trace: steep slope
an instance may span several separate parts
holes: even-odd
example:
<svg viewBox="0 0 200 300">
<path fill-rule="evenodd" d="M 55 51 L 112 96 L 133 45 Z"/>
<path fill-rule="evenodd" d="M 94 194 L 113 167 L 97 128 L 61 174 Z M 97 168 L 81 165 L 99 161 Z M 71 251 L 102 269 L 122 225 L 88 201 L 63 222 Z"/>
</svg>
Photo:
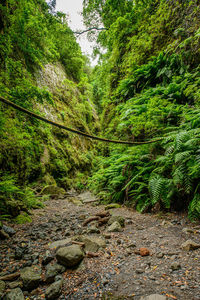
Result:
<svg viewBox="0 0 200 300">
<path fill-rule="evenodd" d="M 1 65 L 0 74 L 0 95 L 47 118 L 78 129 L 88 133 L 98 130 L 98 120 L 91 99 L 91 88 L 88 82 L 88 77 L 90 70 L 87 64 L 87 59 L 83 56 L 72 32 L 68 26 L 65 15 L 51 10 L 44 0 L 31 1 L 23 0 L 18 1 L 6 0 L 0 4 L 0 61 Z M 73 186 L 81 187 L 85 181 L 84 177 L 91 165 L 93 146 L 90 141 L 74 135 L 52 127 L 16 111 L 0 103 L 0 212 L 5 216 L 9 214 L 17 215 L 21 209 L 30 208 L 39 204 L 35 199 L 33 192 L 36 188 L 51 184 L 67 189 Z"/>
</svg>

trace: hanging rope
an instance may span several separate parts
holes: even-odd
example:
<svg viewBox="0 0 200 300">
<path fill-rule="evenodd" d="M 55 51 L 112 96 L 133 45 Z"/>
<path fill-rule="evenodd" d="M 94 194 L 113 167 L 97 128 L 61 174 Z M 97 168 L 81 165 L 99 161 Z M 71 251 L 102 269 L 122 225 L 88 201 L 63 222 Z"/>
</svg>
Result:
<svg viewBox="0 0 200 300">
<path fill-rule="evenodd" d="M 152 140 L 141 142 L 124 141 L 118 140 L 112 140 L 95 136 L 77 130 L 72 128 L 67 127 L 63 125 L 52 121 L 47 119 L 16 104 L 0 96 L 0 101 L 5 104 L 14 108 L 15 109 L 31 116 L 42 121 L 57 127 L 68 131 L 85 137 L 88 138 L 99 141 L 110 143 L 120 144 L 131 145 L 140 145 L 154 143 L 159 141 L 163 139 L 161 138 L 154 140 Z"/>
</svg>

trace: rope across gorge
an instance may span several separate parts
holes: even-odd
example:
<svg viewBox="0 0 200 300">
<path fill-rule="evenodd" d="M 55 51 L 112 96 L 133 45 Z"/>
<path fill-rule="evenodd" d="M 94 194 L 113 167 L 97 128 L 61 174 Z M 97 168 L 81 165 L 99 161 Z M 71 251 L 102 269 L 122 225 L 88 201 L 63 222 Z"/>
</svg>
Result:
<svg viewBox="0 0 200 300">
<path fill-rule="evenodd" d="M 112 140 L 88 134 L 78 130 L 64 126 L 64 125 L 54 122 L 43 117 L 18 105 L 0 96 L 0 101 L 5 104 L 14 108 L 15 109 L 24 113 L 31 116 L 32 117 L 57 127 L 84 137 L 99 141 L 109 143 L 121 144 L 128 145 L 138 145 L 149 144 L 157 142 L 161 140 L 162 140 L 162 138 L 158 138 L 158 139 L 140 142 L 127 141 L 117 140 Z"/>
</svg>

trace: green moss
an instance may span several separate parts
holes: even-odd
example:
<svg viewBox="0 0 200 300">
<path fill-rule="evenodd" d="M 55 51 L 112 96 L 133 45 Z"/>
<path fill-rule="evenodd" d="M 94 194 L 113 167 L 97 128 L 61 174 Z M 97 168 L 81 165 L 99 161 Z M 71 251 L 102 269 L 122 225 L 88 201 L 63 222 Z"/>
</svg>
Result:
<svg viewBox="0 0 200 300">
<path fill-rule="evenodd" d="M 14 220 L 17 224 L 22 224 L 31 223 L 32 221 L 31 217 L 27 214 L 21 214 L 17 216 Z"/>
</svg>

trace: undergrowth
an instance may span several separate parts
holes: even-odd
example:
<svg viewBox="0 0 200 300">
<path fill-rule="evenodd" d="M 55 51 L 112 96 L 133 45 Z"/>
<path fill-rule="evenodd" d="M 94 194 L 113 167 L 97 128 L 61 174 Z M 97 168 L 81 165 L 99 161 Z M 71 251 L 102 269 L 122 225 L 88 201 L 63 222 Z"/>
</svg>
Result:
<svg viewBox="0 0 200 300">
<path fill-rule="evenodd" d="M 139 1 L 134 2 L 122 0 L 118 6 L 116 1 L 106 1 L 100 5 L 97 0 L 85 2 L 85 17 L 87 25 L 102 22 L 107 29 L 98 35 L 98 41 L 100 45 L 107 48 L 106 54 L 101 55 L 100 64 L 94 69 L 93 78 L 94 97 L 101 113 L 101 117 L 104 134 L 111 138 L 134 141 L 152 140 L 162 137 L 160 142 L 149 145 L 130 147 L 103 146 L 99 147 L 100 156 L 96 160 L 96 166 L 89 181 L 89 187 L 106 202 L 114 201 L 127 204 L 142 212 L 150 211 L 156 208 L 167 211 L 174 210 L 181 210 L 188 211 L 189 218 L 194 219 L 200 218 L 200 199 L 199 195 L 200 165 L 199 157 L 200 151 L 200 108 L 200 70 L 199 66 L 200 58 L 199 46 L 200 42 L 200 10 L 198 1 Z M 99 18 L 92 18 L 96 13 Z"/>
</svg>

